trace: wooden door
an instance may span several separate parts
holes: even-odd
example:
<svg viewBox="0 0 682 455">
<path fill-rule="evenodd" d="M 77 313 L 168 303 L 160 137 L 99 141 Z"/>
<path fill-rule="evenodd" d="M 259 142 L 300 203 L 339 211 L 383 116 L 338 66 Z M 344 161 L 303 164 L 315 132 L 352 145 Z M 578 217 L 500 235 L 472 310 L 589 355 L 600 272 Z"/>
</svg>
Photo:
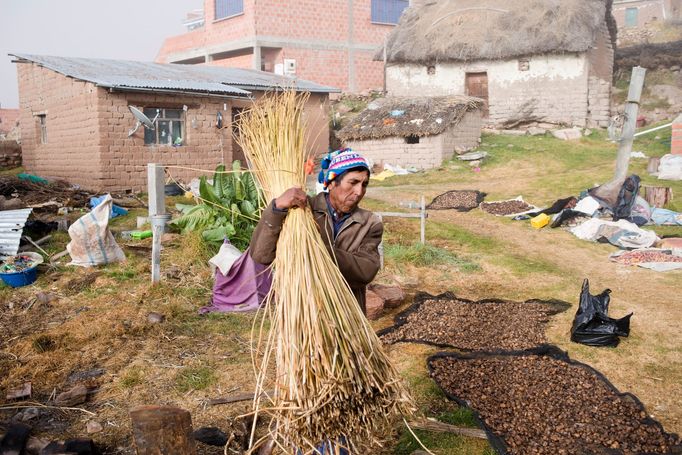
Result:
<svg viewBox="0 0 682 455">
<path fill-rule="evenodd" d="M 484 100 L 484 105 L 481 110 L 484 118 L 488 118 L 489 111 L 488 106 L 489 106 L 488 83 L 487 72 L 479 72 L 477 73 L 466 73 L 466 94 L 473 97 L 479 98 Z"/>
</svg>

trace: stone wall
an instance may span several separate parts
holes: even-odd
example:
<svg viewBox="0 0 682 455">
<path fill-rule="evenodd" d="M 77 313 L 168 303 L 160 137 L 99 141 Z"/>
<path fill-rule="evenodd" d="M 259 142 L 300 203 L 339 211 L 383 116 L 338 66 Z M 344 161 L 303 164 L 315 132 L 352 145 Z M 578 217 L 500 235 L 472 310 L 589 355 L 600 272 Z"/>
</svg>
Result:
<svg viewBox="0 0 682 455">
<path fill-rule="evenodd" d="M 22 160 L 22 152 L 21 145 L 17 142 L 13 140 L 0 140 L 0 169 L 12 169 L 21 166 Z"/>
</svg>

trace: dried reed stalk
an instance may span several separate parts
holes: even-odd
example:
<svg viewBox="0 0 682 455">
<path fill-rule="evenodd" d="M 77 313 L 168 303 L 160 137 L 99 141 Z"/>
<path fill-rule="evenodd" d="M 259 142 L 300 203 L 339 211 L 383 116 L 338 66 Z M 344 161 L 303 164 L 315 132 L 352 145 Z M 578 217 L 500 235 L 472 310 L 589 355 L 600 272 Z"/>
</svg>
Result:
<svg viewBox="0 0 682 455">
<path fill-rule="evenodd" d="M 276 257 L 273 263 L 273 282 L 257 335 L 254 332 L 255 352 L 263 354 L 253 362 L 257 377 L 254 410 L 271 416 L 270 435 L 284 453 L 315 453 L 315 446 L 325 441 L 338 441 L 343 437 L 352 453 L 357 453 L 356 447 L 374 442 L 382 427 L 398 414 L 410 414 L 413 410 L 410 397 L 396 370 L 392 365 L 332 257 L 328 253 L 308 206 L 304 209 L 290 209 L 278 240 Z M 305 185 L 304 164 L 306 157 L 302 112 L 309 95 L 286 91 L 261 98 L 239 121 L 239 141 L 268 201 L 292 187 Z M 260 396 L 267 389 L 274 389 L 268 404 L 260 404 Z M 271 319 L 269 332 L 263 329 L 267 317 Z"/>
</svg>

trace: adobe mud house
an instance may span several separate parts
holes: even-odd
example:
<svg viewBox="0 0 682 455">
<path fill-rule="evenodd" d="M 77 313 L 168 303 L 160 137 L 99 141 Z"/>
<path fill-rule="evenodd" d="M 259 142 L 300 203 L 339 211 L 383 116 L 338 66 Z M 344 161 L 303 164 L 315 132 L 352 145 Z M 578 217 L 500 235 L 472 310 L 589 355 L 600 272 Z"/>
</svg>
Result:
<svg viewBox="0 0 682 455">
<path fill-rule="evenodd" d="M 394 98 L 375 100 L 372 105 L 359 114 L 345 127 L 336 133 L 338 138 L 347 146 L 357 150 L 380 167 L 387 164 L 424 169 L 436 167 L 456 153 L 462 153 L 479 146 L 482 122 L 480 108 L 482 104 L 481 100 L 464 96 L 446 97 Z"/>
<path fill-rule="evenodd" d="M 23 155 L 23 164 L 27 172 L 46 177 L 63 179 L 91 190 L 144 190 L 146 186 L 146 165 L 150 162 L 209 170 L 221 163 L 243 158 L 233 138 L 233 116 L 268 90 L 284 87 L 312 92 L 305 113 L 309 121 L 310 148 L 317 153 L 328 150 L 328 95 L 336 89 L 304 81 L 253 70 L 186 65 L 14 54 L 18 69 Z M 130 135 L 137 122 L 128 106 L 138 107 L 151 119 L 155 119 L 154 130 L 141 127 Z M 186 182 L 201 173 L 188 169 L 172 169 L 173 176 Z"/>
<path fill-rule="evenodd" d="M 429 96 L 468 95 L 486 100 L 486 123 L 506 127 L 533 122 L 586 126 L 608 126 L 616 28 L 611 12 L 611 0 L 567 0 L 560 2 L 549 2 L 538 0 L 443 0 L 409 8 L 387 39 L 387 63 L 386 73 L 388 94 L 394 96 L 409 96 L 417 93 Z"/>
</svg>

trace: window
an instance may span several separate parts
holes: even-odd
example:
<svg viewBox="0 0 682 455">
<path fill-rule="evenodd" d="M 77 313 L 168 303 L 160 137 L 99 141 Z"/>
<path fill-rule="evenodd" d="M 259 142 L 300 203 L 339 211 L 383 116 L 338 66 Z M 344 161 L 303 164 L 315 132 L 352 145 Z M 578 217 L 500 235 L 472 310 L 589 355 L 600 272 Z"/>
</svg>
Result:
<svg viewBox="0 0 682 455">
<path fill-rule="evenodd" d="M 243 12 L 243 0 L 215 0 L 215 20 L 217 20 L 244 13 Z"/>
<path fill-rule="evenodd" d="M 405 137 L 405 143 L 410 144 L 416 144 L 420 143 L 420 137 L 415 135 L 410 135 Z"/>
<path fill-rule="evenodd" d="M 38 122 L 40 141 L 41 144 L 45 144 L 48 142 L 47 137 L 47 131 L 46 114 L 41 114 L 36 116 Z"/>
<path fill-rule="evenodd" d="M 392 24 L 397 24 L 403 12 L 409 5 L 409 0 L 371 0 L 371 22 L 375 23 Z"/>
<path fill-rule="evenodd" d="M 518 60 L 518 70 L 521 71 L 529 71 L 529 67 L 530 63 L 528 58 L 523 58 Z"/>
<path fill-rule="evenodd" d="M 178 146 L 184 144 L 184 140 L 185 122 L 183 109 L 149 108 L 144 108 L 143 112 L 148 118 L 154 122 L 154 130 L 147 128 L 144 129 L 144 135 L 145 145 L 173 145 Z"/>
<path fill-rule="evenodd" d="M 638 8 L 634 7 L 632 8 L 626 8 L 625 13 L 625 26 L 628 27 L 636 27 L 638 24 Z"/>
</svg>

